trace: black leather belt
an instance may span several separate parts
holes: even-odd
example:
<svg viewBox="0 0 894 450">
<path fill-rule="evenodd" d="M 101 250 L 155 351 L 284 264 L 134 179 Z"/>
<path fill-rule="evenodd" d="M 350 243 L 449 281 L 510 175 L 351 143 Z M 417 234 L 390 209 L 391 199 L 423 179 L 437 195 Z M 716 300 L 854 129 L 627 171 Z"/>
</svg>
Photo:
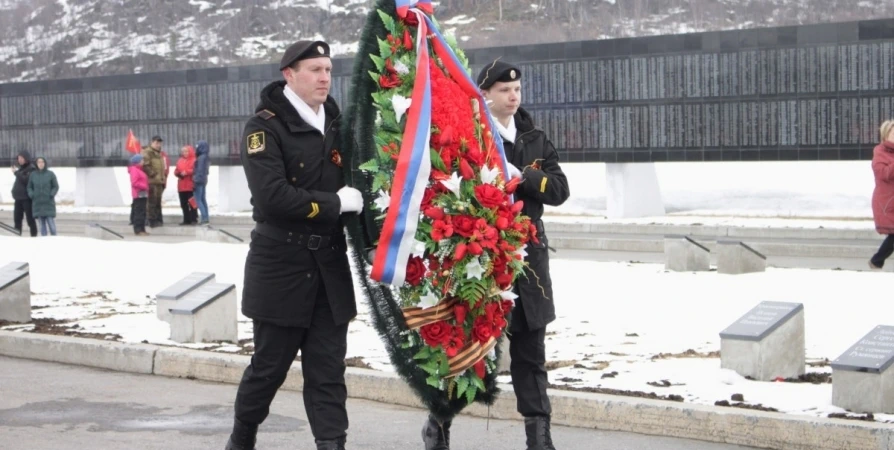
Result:
<svg viewBox="0 0 894 450">
<path fill-rule="evenodd" d="M 266 237 L 283 243 L 305 247 L 310 250 L 318 250 L 318 249 L 332 246 L 345 245 L 345 237 L 343 234 L 331 235 L 321 235 L 311 234 L 307 232 L 298 232 L 286 230 L 266 223 L 256 223 L 255 228 L 255 232 Z"/>
</svg>

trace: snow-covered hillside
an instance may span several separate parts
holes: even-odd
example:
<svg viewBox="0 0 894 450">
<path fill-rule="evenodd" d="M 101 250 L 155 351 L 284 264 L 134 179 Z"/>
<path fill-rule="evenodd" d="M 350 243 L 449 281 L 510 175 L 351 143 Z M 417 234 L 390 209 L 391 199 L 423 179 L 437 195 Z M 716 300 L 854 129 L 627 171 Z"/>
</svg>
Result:
<svg viewBox="0 0 894 450">
<path fill-rule="evenodd" d="M 336 55 L 353 53 L 366 16 L 376 0 L 0 0 L 0 83 L 193 68 L 274 62 L 289 43 L 305 37 L 329 40 Z M 881 18 L 890 6 L 890 0 L 443 0 L 436 2 L 436 16 L 446 30 L 455 34 L 466 48 L 745 28 Z"/>
</svg>

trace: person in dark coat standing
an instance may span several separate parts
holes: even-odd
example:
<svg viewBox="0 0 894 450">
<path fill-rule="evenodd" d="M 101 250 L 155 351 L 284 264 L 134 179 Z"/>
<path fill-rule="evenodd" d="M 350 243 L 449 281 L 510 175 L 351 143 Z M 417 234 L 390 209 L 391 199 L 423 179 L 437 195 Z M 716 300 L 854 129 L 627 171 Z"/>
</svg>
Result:
<svg viewBox="0 0 894 450">
<path fill-rule="evenodd" d="M 55 221 L 56 211 L 55 197 L 59 190 L 59 186 L 57 178 L 54 172 L 49 169 L 45 158 L 39 156 L 36 160 L 37 169 L 30 176 L 27 188 L 28 194 L 32 202 L 32 214 L 40 222 L 40 230 L 41 236 L 47 236 L 48 228 L 50 235 L 57 236 Z"/>
<path fill-rule="evenodd" d="M 538 242 L 530 241 L 527 246 L 525 260 L 527 267 L 525 276 L 519 277 L 513 289 L 518 296 L 513 310 L 508 334 L 510 341 L 510 373 L 517 400 L 517 410 L 524 418 L 528 450 L 555 450 L 551 438 L 550 426 L 551 406 L 546 390 L 548 385 L 545 345 L 546 326 L 556 318 L 549 266 L 548 239 L 541 219 L 545 205 L 557 206 L 563 204 L 570 195 L 567 179 L 560 166 L 557 152 L 544 131 L 536 127 L 530 114 L 521 107 L 521 71 L 513 65 L 498 60 L 483 67 L 476 81 L 490 107 L 497 130 L 502 138 L 511 177 L 521 176 L 522 180 L 515 193 L 516 199 L 524 202 L 522 213 L 530 217 L 537 229 Z M 423 429 L 423 439 L 427 450 L 449 450 L 449 423 L 440 423 L 430 416 Z"/>
<path fill-rule="evenodd" d="M 318 450 L 344 450 L 348 425 L 346 406 L 347 391 L 344 380 L 348 324 L 357 314 L 351 273 L 341 215 L 361 212 L 363 203 L 360 191 L 345 185 L 340 166 L 342 162 L 336 146 L 339 123 L 339 109 L 329 93 L 332 67 L 328 44 L 320 41 L 300 41 L 288 47 L 279 66 L 285 80 L 272 83 L 263 89 L 256 113 L 247 123 L 242 141 L 241 158 L 251 195 L 255 225 L 245 265 L 242 313 L 253 320 L 255 352 L 239 386 L 236 398 L 234 427 L 226 450 L 250 450 L 254 448 L 258 426 L 268 416 L 270 404 L 300 349 L 304 379 L 303 395 L 309 423 Z"/>
<path fill-rule="evenodd" d="M 200 140 L 196 145 L 196 157 L 193 176 L 194 188 L 194 197 L 196 201 L 198 211 L 200 214 L 200 225 L 204 225 L 209 224 L 209 214 L 206 194 L 210 168 L 209 144 L 204 140 Z"/>
<path fill-rule="evenodd" d="M 872 197 L 872 206 L 875 225 L 878 233 L 886 236 L 879 249 L 869 262 L 870 269 L 881 270 L 887 258 L 894 254 L 894 120 L 887 120 L 880 126 L 880 143 L 874 148 L 872 161 L 871 165 L 875 181 L 875 186 Z"/>
<path fill-rule="evenodd" d="M 32 206 L 32 202 L 27 192 L 28 183 L 31 173 L 35 170 L 31 162 L 31 154 L 27 151 L 20 151 L 17 156 L 17 164 L 14 164 L 11 168 L 15 178 L 12 190 L 12 196 L 14 200 L 14 227 L 21 235 L 23 224 L 23 218 L 26 219 L 32 237 L 37 237 L 37 226 L 33 215 Z"/>
</svg>

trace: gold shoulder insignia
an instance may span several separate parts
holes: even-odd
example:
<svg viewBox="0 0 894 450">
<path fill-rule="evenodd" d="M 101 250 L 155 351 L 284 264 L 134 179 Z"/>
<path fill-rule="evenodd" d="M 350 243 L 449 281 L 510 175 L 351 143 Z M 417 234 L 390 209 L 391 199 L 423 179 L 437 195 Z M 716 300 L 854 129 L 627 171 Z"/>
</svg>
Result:
<svg viewBox="0 0 894 450">
<path fill-rule="evenodd" d="M 249 155 L 265 151 L 265 131 L 258 131 L 247 136 L 247 152 Z"/>
<path fill-rule="evenodd" d="M 257 116 L 264 120 L 268 120 L 276 115 L 272 112 L 266 109 L 265 109 L 260 111 L 255 115 Z"/>
</svg>

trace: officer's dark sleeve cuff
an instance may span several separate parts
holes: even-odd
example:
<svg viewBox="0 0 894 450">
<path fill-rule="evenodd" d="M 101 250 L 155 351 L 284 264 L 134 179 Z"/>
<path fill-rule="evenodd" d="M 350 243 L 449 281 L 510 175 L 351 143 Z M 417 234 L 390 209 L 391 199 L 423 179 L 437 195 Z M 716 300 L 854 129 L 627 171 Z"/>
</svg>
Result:
<svg viewBox="0 0 894 450">
<path fill-rule="evenodd" d="M 314 192 L 315 203 L 317 204 L 318 211 L 316 216 L 309 219 L 327 223 L 335 223 L 338 221 L 340 210 L 340 199 L 336 193 L 324 192 Z"/>
<path fill-rule="evenodd" d="M 520 190 L 529 195 L 533 196 L 546 193 L 549 188 L 549 179 L 546 174 L 546 173 L 541 170 L 528 167 L 523 172 L 523 177 L 524 181 L 519 186 Z"/>
</svg>

